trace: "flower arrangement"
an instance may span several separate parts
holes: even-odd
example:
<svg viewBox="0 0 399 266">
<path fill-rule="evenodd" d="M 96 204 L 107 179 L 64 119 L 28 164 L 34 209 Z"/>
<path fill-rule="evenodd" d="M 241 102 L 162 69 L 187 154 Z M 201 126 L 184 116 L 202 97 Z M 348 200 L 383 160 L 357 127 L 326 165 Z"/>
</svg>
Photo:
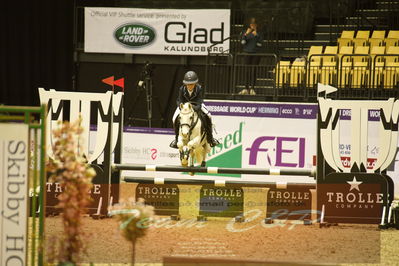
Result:
<svg viewBox="0 0 399 266">
<path fill-rule="evenodd" d="M 88 192 L 92 187 L 92 179 L 96 174 L 94 169 L 87 164 L 87 160 L 76 151 L 81 150 L 77 141 L 83 131 L 80 118 L 76 122 L 72 123 L 66 121 L 62 123 L 59 122 L 60 126 L 53 131 L 53 138 L 54 142 L 53 147 L 54 159 L 50 159 L 47 166 L 48 171 L 51 173 L 50 182 L 59 183 L 63 192 L 58 197 L 59 200 L 58 207 L 62 209 L 61 217 L 63 221 L 64 231 L 59 240 L 59 245 L 58 260 L 61 265 L 74 264 L 80 260 L 80 253 L 86 249 L 83 240 L 82 217 L 86 212 L 86 207 L 91 203 L 91 198 Z"/>
<path fill-rule="evenodd" d="M 132 264 L 134 264 L 135 258 L 135 252 L 136 240 L 141 237 L 145 235 L 151 223 L 154 218 L 154 209 L 152 206 L 146 205 L 144 199 L 139 198 L 137 202 L 132 198 L 129 198 L 127 201 L 121 200 L 120 203 L 110 207 L 109 210 L 109 216 L 111 216 L 118 220 L 120 225 L 119 228 L 121 232 L 125 239 L 131 242 L 132 246 Z"/>
</svg>

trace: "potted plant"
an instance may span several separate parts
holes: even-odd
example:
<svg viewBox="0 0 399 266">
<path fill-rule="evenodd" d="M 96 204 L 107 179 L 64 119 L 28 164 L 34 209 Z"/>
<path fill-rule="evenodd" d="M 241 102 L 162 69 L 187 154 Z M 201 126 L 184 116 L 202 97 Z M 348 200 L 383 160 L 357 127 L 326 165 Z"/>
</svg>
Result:
<svg viewBox="0 0 399 266">
<path fill-rule="evenodd" d="M 53 150 L 54 158 L 48 161 L 47 169 L 51 175 L 49 182 L 59 183 L 61 187 L 62 191 L 58 198 L 59 202 L 57 207 L 61 208 L 61 216 L 64 228 L 63 234 L 58 240 L 59 246 L 58 255 L 52 256 L 57 258 L 59 265 L 75 265 L 80 259 L 80 253 L 85 250 L 84 234 L 82 226 L 82 217 L 91 201 L 89 192 L 92 187 L 92 179 L 95 175 L 95 170 L 88 165 L 84 155 L 79 153 L 81 142 L 80 136 L 83 131 L 81 125 L 81 118 L 74 123 L 66 122 L 59 122 L 59 127 L 53 131 Z M 53 242 L 54 246 L 50 245 L 52 249 L 57 244 Z"/>
</svg>

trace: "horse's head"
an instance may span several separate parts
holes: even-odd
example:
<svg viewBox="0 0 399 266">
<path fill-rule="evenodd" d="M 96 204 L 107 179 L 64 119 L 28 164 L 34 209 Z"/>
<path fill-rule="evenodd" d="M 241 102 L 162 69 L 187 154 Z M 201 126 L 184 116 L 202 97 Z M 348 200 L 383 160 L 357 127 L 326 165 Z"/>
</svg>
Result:
<svg viewBox="0 0 399 266">
<path fill-rule="evenodd" d="M 185 138 L 187 138 L 190 132 L 194 119 L 194 110 L 192 106 L 192 104 L 187 102 L 188 103 L 182 104 L 180 104 L 180 131 L 181 135 Z"/>
</svg>

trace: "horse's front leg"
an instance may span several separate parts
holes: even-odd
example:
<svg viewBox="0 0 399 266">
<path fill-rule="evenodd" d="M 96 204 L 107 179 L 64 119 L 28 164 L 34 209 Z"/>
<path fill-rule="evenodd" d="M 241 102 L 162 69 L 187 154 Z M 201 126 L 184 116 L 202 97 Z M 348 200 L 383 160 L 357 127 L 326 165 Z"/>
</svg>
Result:
<svg viewBox="0 0 399 266">
<path fill-rule="evenodd" d="M 201 136 L 198 136 L 189 141 L 187 145 L 189 149 L 194 149 L 199 145 L 201 140 Z"/>
<path fill-rule="evenodd" d="M 183 150 L 182 149 L 184 145 L 183 138 L 180 134 L 178 137 L 177 146 L 179 150 Z"/>
</svg>

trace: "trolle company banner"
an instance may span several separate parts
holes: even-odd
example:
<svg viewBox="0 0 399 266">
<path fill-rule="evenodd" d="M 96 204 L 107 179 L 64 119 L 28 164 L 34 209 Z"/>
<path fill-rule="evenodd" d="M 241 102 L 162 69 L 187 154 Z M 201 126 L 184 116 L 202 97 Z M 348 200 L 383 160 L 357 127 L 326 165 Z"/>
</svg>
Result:
<svg viewBox="0 0 399 266">
<path fill-rule="evenodd" d="M 29 149 L 28 140 L 28 126 L 24 124 L 6 124 L 2 123 L 0 126 L 0 148 L 1 152 L 0 159 L 0 235 L 0 265 L 27 265 L 26 259 L 27 249 L 27 213 L 28 179 L 28 153 Z"/>
<path fill-rule="evenodd" d="M 176 9 L 150 9 L 128 8 L 117 8 L 103 7 L 97 8 L 85 7 L 85 39 L 84 52 L 103 53 L 148 54 L 187 55 L 206 55 L 208 46 L 216 44 L 212 49 L 213 52 L 221 52 L 229 49 L 229 42 L 222 43 L 222 40 L 230 36 L 230 10 L 226 9 L 198 9 L 194 10 Z"/>
</svg>

